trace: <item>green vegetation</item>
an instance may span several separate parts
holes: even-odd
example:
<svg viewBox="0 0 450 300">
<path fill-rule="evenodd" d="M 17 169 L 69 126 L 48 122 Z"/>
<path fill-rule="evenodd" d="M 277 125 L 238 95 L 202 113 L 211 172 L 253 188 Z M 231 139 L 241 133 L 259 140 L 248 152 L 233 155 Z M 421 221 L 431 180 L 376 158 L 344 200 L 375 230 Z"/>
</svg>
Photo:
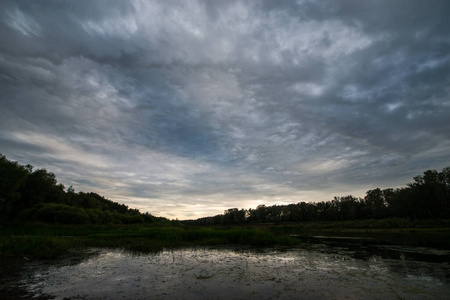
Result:
<svg viewBox="0 0 450 300">
<path fill-rule="evenodd" d="M 246 228 L 233 226 L 211 227 L 186 226 L 175 223 L 170 227 L 160 226 L 155 224 L 113 225 L 60 225 L 41 223 L 12 224 L 0 229 L 0 255 L 9 255 L 42 258 L 53 258 L 72 250 L 81 251 L 89 247 L 121 248 L 129 251 L 145 253 L 160 251 L 164 248 L 169 248 L 200 245 L 235 245 L 268 246 L 272 245 L 293 246 L 299 244 L 304 240 L 290 236 L 294 234 L 303 238 L 317 236 L 370 238 L 372 243 L 384 243 L 414 246 L 431 246 L 440 248 L 449 249 L 450 243 L 450 234 L 448 220 L 444 220 L 433 222 L 428 221 L 412 222 L 406 219 L 387 219 L 385 220 L 373 220 L 338 222 L 312 222 L 281 224 L 258 224 L 250 225 Z"/>
<path fill-rule="evenodd" d="M 412 220 L 404 218 L 390 218 L 392 219 L 373 220 L 363 220 L 332 222 L 309 222 L 282 224 L 273 224 L 268 226 L 268 230 L 277 235 L 294 235 L 303 238 L 315 237 L 318 236 L 326 238 L 357 238 L 353 241 L 362 241 L 367 244 L 383 244 L 409 246 L 415 246 L 432 247 L 444 249 L 450 249 L 450 220 Z"/>
<path fill-rule="evenodd" d="M 176 227 L 166 227 L 138 225 L 55 225 L 30 223 L 21 225 L 11 226 L 2 229 L 0 240 L 0 254 L 7 255 L 18 255 L 30 257 L 51 258 L 67 252 L 72 249 L 82 250 L 87 247 L 99 247 L 120 248 L 137 252 L 152 252 L 161 250 L 168 247 L 177 247 L 197 245 L 228 245 L 233 244 L 258 246 L 279 245 L 295 245 L 298 240 L 285 236 L 278 236 L 266 230 L 259 229 L 229 228 L 205 228 L 180 226 Z"/>
</svg>

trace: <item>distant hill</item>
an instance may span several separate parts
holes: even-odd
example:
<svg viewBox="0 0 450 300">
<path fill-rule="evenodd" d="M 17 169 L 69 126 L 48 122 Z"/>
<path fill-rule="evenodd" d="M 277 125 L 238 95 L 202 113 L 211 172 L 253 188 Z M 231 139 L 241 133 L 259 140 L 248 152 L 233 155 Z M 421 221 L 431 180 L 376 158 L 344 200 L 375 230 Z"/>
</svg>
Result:
<svg viewBox="0 0 450 300">
<path fill-rule="evenodd" d="M 63 224 L 127 224 L 159 222 L 168 220 L 164 218 L 155 217 L 148 213 L 142 214 L 136 209 L 132 209 L 125 205 L 117 203 L 95 193 L 75 192 L 73 187 L 65 188 L 63 184 L 58 184 L 54 174 L 44 169 L 36 169 L 30 165 L 21 165 L 16 162 L 10 161 L 0 154 L 0 216 L 1 222 L 18 221 L 33 221 Z"/>
</svg>

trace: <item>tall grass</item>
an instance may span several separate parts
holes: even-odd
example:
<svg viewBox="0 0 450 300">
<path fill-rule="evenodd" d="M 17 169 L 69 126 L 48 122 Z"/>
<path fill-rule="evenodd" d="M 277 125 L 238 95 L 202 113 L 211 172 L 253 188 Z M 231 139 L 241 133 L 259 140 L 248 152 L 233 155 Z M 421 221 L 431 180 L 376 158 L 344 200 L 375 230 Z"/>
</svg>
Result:
<svg viewBox="0 0 450 300">
<path fill-rule="evenodd" d="M 79 240 L 61 237 L 39 236 L 2 236 L 0 239 L 0 253 L 7 255 L 12 255 L 28 257 L 43 258 L 48 259 L 56 257 L 67 252 L 71 249 L 81 248 L 81 244 Z"/>
<path fill-rule="evenodd" d="M 311 235 L 356 236 L 372 237 L 384 241 L 409 245 L 436 246 L 450 249 L 450 232 L 448 228 L 449 223 L 443 221 L 443 227 L 439 227 L 434 223 L 414 222 L 407 219 L 388 219 L 386 220 L 374 220 L 318 223 L 311 223 L 283 225 L 265 228 L 216 227 L 208 228 L 192 226 L 175 226 L 167 227 L 144 225 L 53 225 L 42 223 L 10 224 L 6 227 L 0 228 L 0 255 L 9 255 L 44 258 L 54 258 L 73 249 L 83 249 L 89 247 L 121 248 L 133 251 L 144 252 L 150 252 L 159 251 L 166 247 L 173 247 L 203 245 L 243 245 L 258 246 L 281 245 L 291 246 L 300 243 L 298 239 L 290 238 L 289 234 Z"/>
<path fill-rule="evenodd" d="M 273 226 L 268 229 L 276 235 L 282 235 L 291 234 L 305 237 L 316 236 L 341 237 L 354 237 L 367 238 L 371 239 L 374 243 L 396 245 L 432 247 L 450 249 L 450 220 L 412 220 L 404 218 L 389 218 L 391 219 L 371 220 L 363 220 L 332 222 L 319 222 L 297 223 L 286 225 Z"/>
<path fill-rule="evenodd" d="M 84 225 L 54 225 L 42 224 L 36 225 L 24 224 L 16 227 L 3 228 L 0 240 L 0 254 L 19 255 L 44 258 L 51 258 L 67 252 L 71 249 L 80 249 L 88 247 L 98 247 L 121 248 L 133 251 L 146 252 L 158 251 L 166 247 L 173 247 L 203 245 L 222 245 L 235 244 L 257 246 L 280 245 L 291 245 L 296 244 L 297 240 L 286 237 L 277 236 L 267 231 L 259 229 L 247 229 L 239 228 L 219 229 L 192 227 L 150 227 L 143 225 L 88 226 Z"/>
</svg>

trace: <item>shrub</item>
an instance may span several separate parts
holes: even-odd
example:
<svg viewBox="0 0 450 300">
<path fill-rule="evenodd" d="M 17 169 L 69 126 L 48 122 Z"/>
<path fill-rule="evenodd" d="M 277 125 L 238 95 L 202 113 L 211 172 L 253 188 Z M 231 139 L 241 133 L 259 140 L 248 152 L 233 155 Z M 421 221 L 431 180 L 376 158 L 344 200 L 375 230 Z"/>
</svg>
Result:
<svg viewBox="0 0 450 300">
<path fill-rule="evenodd" d="M 84 209 L 63 204 L 47 203 L 42 203 L 34 214 L 34 220 L 50 223 L 67 224 L 80 224 L 89 223 L 90 219 L 88 215 Z"/>
</svg>

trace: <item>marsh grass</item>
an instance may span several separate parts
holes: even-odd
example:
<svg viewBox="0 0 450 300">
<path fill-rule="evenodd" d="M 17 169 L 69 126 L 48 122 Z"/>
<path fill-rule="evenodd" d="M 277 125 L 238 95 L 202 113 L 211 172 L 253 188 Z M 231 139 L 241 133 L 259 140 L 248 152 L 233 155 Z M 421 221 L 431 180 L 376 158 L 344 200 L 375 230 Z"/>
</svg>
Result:
<svg viewBox="0 0 450 300">
<path fill-rule="evenodd" d="M 285 236 L 277 236 L 272 233 L 262 229 L 226 228 L 172 227 L 153 227 L 141 225 L 119 225 L 105 226 L 29 224 L 16 225 L 15 227 L 1 228 L 0 247 L 0 254 L 5 255 L 24 256 L 42 258 L 54 258 L 71 250 L 91 247 L 120 248 L 135 252 L 141 252 L 148 253 L 162 250 L 163 248 L 202 245 L 228 245 L 232 244 L 258 246 L 281 245 L 293 245 L 299 242 L 295 239 Z"/>
<path fill-rule="evenodd" d="M 286 225 L 277 225 L 271 226 L 267 229 L 276 235 L 297 235 L 305 237 L 317 236 L 336 237 L 350 237 L 365 238 L 372 243 L 411 246 L 432 247 L 446 249 L 450 249 L 450 220 L 419 220 L 413 221 L 408 219 L 394 218 L 393 219 L 373 220 L 363 220 L 332 222 L 318 222 L 298 223 Z"/>
<path fill-rule="evenodd" d="M 35 257 L 48 259 L 56 257 L 67 252 L 72 249 L 80 249 L 82 245 L 79 240 L 63 237 L 39 236 L 2 236 L 0 239 L 0 253 L 6 255 L 19 255 L 25 257 Z"/>
<path fill-rule="evenodd" d="M 313 223 L 300 223 L 285 225 L 264 225 L 258 224 L 254 227 L 208 227 L 186 226 L 180 225 L 167 227 L 150 225 L 60 225 L 40 223 L 11 224 L 0 228 L 0 255 L 7 256 L 19 256 L 43 258 L 53 258 L 72 250 L 82 250 L 90 247 L 119 248 L 135 252 L 145 253 L 156 252 L 165 248 L 204 245 L 247 245 L 257 247 L 276 245 L 291 246 L 301 243 L 300 239 L 290 238 L 291 233 L 306 236 L 323 235 L 327 236 L 364 237 L 369 237 L 379 243 L 384 243 L 417 246 L 429 246 L 450 249 L 450 237 L 449 222 L 445 220 L 437 223 L 421 222 L 412 223 L 408 220 L 400 219 L 392 220 L 376 220 L 343 222 Z"/>
</svg>

